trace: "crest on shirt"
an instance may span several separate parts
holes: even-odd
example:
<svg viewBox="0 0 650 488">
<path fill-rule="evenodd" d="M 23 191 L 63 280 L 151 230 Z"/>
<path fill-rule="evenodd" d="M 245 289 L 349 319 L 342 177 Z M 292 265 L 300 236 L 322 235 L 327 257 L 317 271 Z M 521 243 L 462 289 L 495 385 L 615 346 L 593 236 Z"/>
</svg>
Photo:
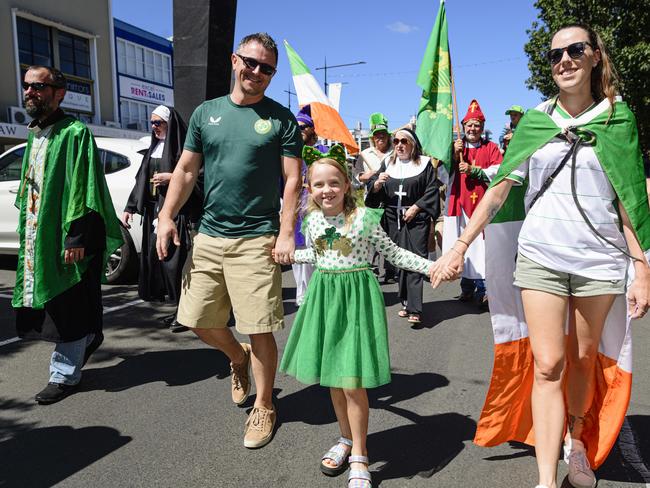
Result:
<svg viewBox="0 0 650 488">
<path fill-rule="evenodd" d="M 216 118 L 210 116 L 208 125 L 212 125 L 216 126 L 220 125 L 220 120 L 221 122 L 222 117 L 220 116 Z"/>
<path fill-rule="evenodd" d="M 268 133 L 271 129 L 272 128 L 272 124 L 270 120 L 260 119 L 259 119 L 254 123 L 254 128 L 257 133 L 261 135 Z"/>
</svg>

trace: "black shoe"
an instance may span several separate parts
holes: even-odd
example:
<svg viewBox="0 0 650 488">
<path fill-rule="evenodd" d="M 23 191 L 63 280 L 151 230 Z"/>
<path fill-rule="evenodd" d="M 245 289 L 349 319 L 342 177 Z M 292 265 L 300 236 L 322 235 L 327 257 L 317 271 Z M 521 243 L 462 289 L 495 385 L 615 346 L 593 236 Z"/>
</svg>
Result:
<svg viewBox="0 0 650 488">
<path fill-rule="evenodd" d="M 189 328 L 181 324 L 175 320 L 169 325 L 169 328 L 170 332 L 175 333 L 185 332 L 185 331 L 189 330 Z"/>
<path fill-rule="evenodd" d="M 484 311 L 488 311 L 489 310 L 489 306 L 488 297 L 485 295 L 477 299 L 477 305 L 479 309 L 480 310 Z"/>
<path fill-rule="evenodd" d="M 90 344 L 88 344 L 85 351 L 84 358 L 82 365 L 83 368 L 90 357 L 100 346 L 103 342 L 104 336 L 102 332 L 98 332 L 93 339 Z"/>
<path fill-rule="evenodd" d="M 176 320 L 176 313 L 172 314 L 171 315 L 162 317 L 161 320 L 166 326 L 171 326 Z"/>
<path fill-rule="evenodd" d="M 46 405 L 55 403 L 63 399 L 73 393 L 77 389 L 78 385 L 70 385 L 55 383 L 49 383 L 46 387 L 35 396 L 35 400 L 42 405 Z"/>
<path fill-rule="evenodd" d="M 462 302 L 469 302 L 473 300 L 474 298 L 474 293 L 472 292 L 464 292 L 464 290 L 458 298 L 459 301 Z"/>
</svg>

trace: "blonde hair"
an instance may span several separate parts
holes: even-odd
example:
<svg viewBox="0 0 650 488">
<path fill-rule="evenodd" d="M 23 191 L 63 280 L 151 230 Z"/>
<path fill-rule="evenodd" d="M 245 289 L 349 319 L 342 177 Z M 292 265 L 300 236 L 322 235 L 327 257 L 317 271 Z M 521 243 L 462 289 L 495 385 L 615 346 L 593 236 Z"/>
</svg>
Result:
<svg viewBox="0 0 650 488">
<path fill-rule="evenodd" d="M 605 98 L 609 100 L 612 113 L 614 109 L 615 98 L 618 94 L 618 77 L 614 66 L 608 53 L 605 45 L 599 34 L 586 24 L 574 23 L 565 26 L 557 30 L 553 35 L 551 39 L 560 31 L 571 28 L 577 28 L 581 29 L 587 33 L 593 50 L 600 52 L 601 58 L 597 65 L 593 69 L 591 73 L 591 90 L 593 99 L 598 102 Z"/>
<path fill-rule="evenodd" d="M 309 166 L 307 174 L 307 180 L 309 185 L 311 185 L 311 175 L 314 167 L 319 164 L 332 166 L 336 168 L 341 175 L 343 175 L 344 180 L 348 187 L 344 195 L 343 209 L 345 217 L 346 229 L 347 230 L 351 224 L 357 208 L 356 200 L 353 194 L 352 184 L 348 172 L 343 170 L 340 163 L 331 158 L 322 158 L 317 160 Z M 310 191 L 307 201 L 306 208 L 306 215 L 314 211 L 320 210 L 321 208 L 314 200 Z"/>
<path fill-rule="evenodd" d="M 393 133 L 393 137 L 397 137 L 397 133 L 402 133 L 410 141 L 412 148 L 411 153 L 409 156 L 416 166 L 421 163 L 421 156 L 422 154 L 419 145 L 413 135 L 409 130 L 399 129 Z M 388 163 L 391 164 L 395 164 L 397 157 L 397 151 L 395 146 L 393 152 L 389 158 Z"/>
</svg>

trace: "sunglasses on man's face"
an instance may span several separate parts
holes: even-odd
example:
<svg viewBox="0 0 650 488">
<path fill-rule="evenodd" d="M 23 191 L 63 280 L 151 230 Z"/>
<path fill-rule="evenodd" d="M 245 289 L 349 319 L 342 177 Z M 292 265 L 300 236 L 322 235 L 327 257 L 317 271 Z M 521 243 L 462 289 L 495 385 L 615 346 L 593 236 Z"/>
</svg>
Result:
<svg viewBox="0 0 650 488">
<path fill-rule="evenodd" d="M 166 122 L 162 120 L 152 120 L 151 123 L 151 125 L 155 127 L 159 127 L 163 125 Z"/>
<path fill-rule="evenodd" d="M 399 144 L 407 145 L 411 142 L 406 138 L 394 138 L 392 142 L 393 142 L 394 145 L 398 145 Z"/>
<path fill-rule="evenodd" d="M 253 71 L 259 66 L 261 73 L 267 76 L 271 76 L 276 72 L 276 68 L 268 64 L 264 63 L 258 61 L 253 58 L 248 57 L 235 53 L 243 62 L 247 68 Z"/>
<path fill-rule="evenodd" d="M 552 49 L 547 52 L 546 56 L 549 61 L 551 65 L 555 65 L 559 63 L 563 57 L 564 52 L 566 51 L 572 59 L 578 59 L 584 55 L 585 50 L 585 46 L 593 47 L 589 42 L 585 41 L 573 43 L 565 47 L 561 48 Z"/>
<path fill-rule="evenodd" d="M 298 126 L 300 131 L 303 131 L 311 127 L 312 126 L 307 125 L 303 125 L 299 124 Z"/>
<path fill-rule="evenodd" d="M 36 82 L 30 83 L 26 82 L 22 82 L 22 87 L 24 91 L 26 91 L 30 88 L 33 90 L 37 91 L 41 91 L 43 90 L 47 87 L 57 88 L 61 88 L 53 84 L 40 82 Z"/>
</svg>

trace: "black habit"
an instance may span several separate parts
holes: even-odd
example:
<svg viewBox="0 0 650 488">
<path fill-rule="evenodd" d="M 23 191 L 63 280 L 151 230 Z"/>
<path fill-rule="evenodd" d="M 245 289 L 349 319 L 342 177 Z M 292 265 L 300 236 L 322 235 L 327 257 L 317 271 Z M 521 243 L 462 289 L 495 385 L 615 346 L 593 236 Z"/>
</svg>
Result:
<svg viewBox="0 0 650 488">
<path fill-rule="evenodd" d="M 199 220 L 203 203 L 202 182 L 198 181 L 189 199 L 179 212 L 175 220 L 180 241 L 180 247 L 170 244 L 167 257 L 163 262 L 158 259 L 156 248 L 156 235 L 153 222 L 157 219 L 159 212 L 163 207 L 168 186 L 159 186 L 154 189 L 151 179 L 155 173 L 170 173 L 174 171 L 183 149 L 187 128 L 180 116 L 173 108 L 169 108 L 171 117 L 168 122 L 167 133 L 161 158 L 155 158 L 151 156 L 159 142 L 152 131 L 150 147 L 144 155 L 141 166 L 136 176 L 136 181 L 124 211 L 142 216 L 142 244 L 141 248 L 138 291 L 140 298 L 146 301 L 162 301 L 167 300 L 177 303 L 180 297 L 182 270 L 192 243 L 192 227 Z"/>
<path fill-rule="evenodd" d="M 368 193 L 366 199 L 366 205 L 370 207 L 383 207 L 386 229 L 391 240 L 401 247 L 426 258 L 428 254 L 428 238 L 431 224 L 440 214 L 439 197 L 439 182 L 436 178 L 436 171 L 429 159 L 423 157 L 421 172 L 413 176 L 402 178 L 389 178 L 377 192 L 372 191 L 374 184 L 380 173 L 386 172 L 387 164 L 403 164 L 398 161 L 394 162 L 384 161 L 379 169 L 367 183 Z M 406 309 L 409 314 L 422 314 L 422 286 L 424 277 L 419 273 L 400 270 L 398 295 L 401 301 L 406 304 Z M 417 205 L 421 210 L 410 222 L 405 222 L 403 218 L 405 212 L 413 204 Z M 400 202 L 399 193 L 403 193 Z"/>
</svg>

